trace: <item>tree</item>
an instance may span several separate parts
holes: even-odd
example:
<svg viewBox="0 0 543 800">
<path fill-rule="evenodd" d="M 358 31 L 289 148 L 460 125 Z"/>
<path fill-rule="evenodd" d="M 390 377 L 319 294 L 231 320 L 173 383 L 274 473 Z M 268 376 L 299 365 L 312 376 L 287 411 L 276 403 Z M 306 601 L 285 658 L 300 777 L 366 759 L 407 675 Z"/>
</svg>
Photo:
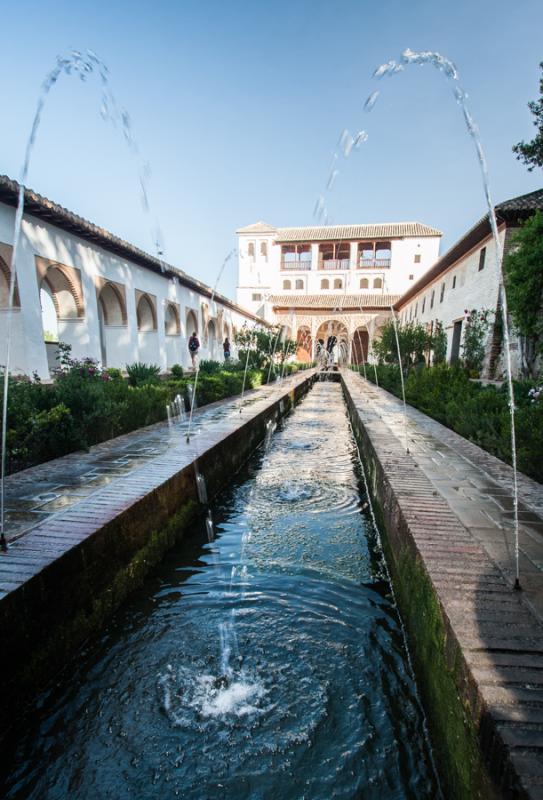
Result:
<svg viewBox="0 0 543 800">
<path fill-rule="evenodd" d="M 250 367 L 259 369 L 268 367 L 272 360 L 276 363 L 282 364 L 288 356 L 296 355 L 296 342 L 284 336 L 285 330 L 280 326 L 269 328 L 258 327 L 250 328 L 244 326 L 235 336 L 235 341 L 239 349 L 238 353 L 240 362 L 244 365 L 247 358 Z"/>
<path fill-rule="evenodd" d="M 541 97 L 539 101 L 532 101 L 528 103 L 528 107 L 535 118 L 532 123 L 539 130 L 534 139 L 528 142 L 521 141 L 513 147 L 513 152 L 517 155 L 517 159 L 524 162 L 528 167 L 528 171 L 533 171 L 534 167 L 538 166 L 543 168 L 543 75 L 540 80 L 540 93 Z M 543 72 L 543 62 L 540 62 L 540 67 Z"/>
<path fill-rule="evenodd" d="M 398 323 L 398 336 L 402 365 L 404 369 L 415 363 L 421 363 L 425 361 L 424 353 L 429 349 L 429 338 L 425 328 L 419 323 L 409 322 L 403 325 Z M 380 338 L 373 342 L 373 351 L 380 363 L 398 363 L 397 345 L 393 320 L 388 320 L 383 326 L 380 332 Z"/>
<path fill-rule="evenodd" d="M 520 334 L 528 340 L 524 347 L 525 368 L 533 375 L 538 355 L 543 354 L 543 215 L 539 210 L 525 222 L 513 237 L 513 247 L 504 260 L 505 283 L 507 294 L 508 309 L 514 324 Z"/>
<path fill-rule="evenodd" d="M 482 370 L 485 356 L 485 347 L 488 330 L 490 326 L 490 322 L 489 317 L 492 312 L 486 309 L 479 310 L 475 309 L 469 310 L 465 309 L 465 321 L 464 336 L 462 346 L 462 356 L 465 368 L 474 375 L 479 376 Z"/>
<path fill-rule="evenodd" d="M 434 324 L 434 328 L 431 340 L 431 349 L 433 352 L 432 364 L 435 365 L 445 363 L 447 351 L 447 335 L 440 320 L 436 320 Z"/>
</svg>

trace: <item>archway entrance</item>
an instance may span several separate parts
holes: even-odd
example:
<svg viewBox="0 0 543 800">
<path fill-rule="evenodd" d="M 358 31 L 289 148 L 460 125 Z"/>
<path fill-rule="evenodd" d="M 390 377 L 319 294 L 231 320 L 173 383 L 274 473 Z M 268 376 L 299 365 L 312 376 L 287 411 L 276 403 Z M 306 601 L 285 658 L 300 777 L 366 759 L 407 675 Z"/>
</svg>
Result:
<svg viewBox="0 0 543 800">
<path fill-rule="evenodd" d="M 216 330 L 214 321 L 210 321 L 208 325 L 208 346 L 209 358 L 212 360 L 217 360 L 217 351 Z"/>
<path fill-rule="evenodd" d="M 312 359 L 312 339 L 310 330 L 308 326 L 302 326 L 298 329 L 297 336 L 297 345 L 296 356 L 297 360 L 304 363 L 309 363 Z"/>
<path fill-rule="evenodd" d="M 356 365 L 360 365 L 367 362 L 368 358 L 369 342 L 369 337 L 367 329 L 364 327 L 358 327 L 354 333 L 352 338 L 351 363 Z"/>
<path fill-rule="evenodd" d="M 49 372 L 59 367 L 57 359 L 59 341 L 70 345 L 72 357 L 79 358 L 88 353 L 84 353 L 84 307 L 80 271 L 74 268 L 37 258 L 36 262 L 39 284 L 43 336 L 46 348 Z"/>
<path fill-rule="evenodd" d="M 101 289 L 98 296 L 98 307 L 100 330 L 101 361 L 103 366 L 113 366 L 124 367 L 126 362 L 121 351 L 121 343 L 117 328 L 127 326 L 127 317 L 124 288 L 112 282 L 106 282 Z"/>
<path fill-rule="evenodd" d="M 325 361 L 329 363 L 339 364 L 347 362 L 349 353 L 349 340 L 347 328 L 343 323 L 337 320 L 328 320 L 320 325 L 317 331 L 317 357 L 321 362 Z"/>
</svg>

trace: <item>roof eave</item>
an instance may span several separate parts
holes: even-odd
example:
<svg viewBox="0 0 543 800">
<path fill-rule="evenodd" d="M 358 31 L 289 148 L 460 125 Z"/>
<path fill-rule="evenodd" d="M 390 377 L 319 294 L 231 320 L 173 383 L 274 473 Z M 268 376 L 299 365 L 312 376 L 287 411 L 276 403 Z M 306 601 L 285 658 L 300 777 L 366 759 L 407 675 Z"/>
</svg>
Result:
<svg viewBox="0 0 543 800">
<path fill-rule="evenodd" d="M 75 235 L 105 250 L 168 278 L 175 278 L 186 288 L 192 289 L 209 298 L 213 296 L 215 300 L 225 306 L 267 326 L 267 322 L 236 304 L 221 294 L 214 293 L 210 287 L 177 268 L 141 250 L 100 227 L 58 205 L 25 187 L 24 196 L 24 212 L 45 222 Z M 18 204 L 20 184 L 6 176 L 0 176 L 0 202 L 15 208 Z"/>
</svg>

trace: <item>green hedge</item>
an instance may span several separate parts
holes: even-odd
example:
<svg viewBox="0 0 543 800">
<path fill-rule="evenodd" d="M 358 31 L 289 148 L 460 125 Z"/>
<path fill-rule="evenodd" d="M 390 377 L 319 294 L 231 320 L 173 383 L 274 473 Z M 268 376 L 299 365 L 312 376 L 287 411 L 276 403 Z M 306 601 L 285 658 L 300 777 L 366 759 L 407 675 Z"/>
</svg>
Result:
<svg viewBox="0 0 543 800">
<path fill-rule="evenodd" d="M 405 389 L 407 402 L 504 461 L 511 464 L 511 449 L 510 416 L 506 384 L 499 388 L 471 380 L 462 368 L 441 365 L 429 368 L 411 369 L 405 379 Z M 543 400 L 532 401 L 528 393 L 535 383 L 527 381 L 516 381 L 515 385 L 516 427 L 518 467 L 522 472 L 543 483 Z M 398 365 L 383 365 L 377 367 L 379 385 L 401 398 L 401 380 Z M 367 379 L 375 381 L 374 371 L 372 367 L 366 369 Z"/>
<path fill-rule="evenodd" d="M 58 370 L 52 385 L 45 385 L 38 381 L 10 379 L 8 400 L 7 471 L 14 472 L 77 450 L 84 450 L 105 440 L 166 419 L 166 406 L 178 395 L 184 398 L 187 409 L 189 401 L 188 383 L 194 383 L 194 375 L 176 379 L 172 377 L 162 381 L 148 370 L 140 370 L 144 365 L 138 365 L 141 381 L 133 380 L 134 386 L 125 380 L 118 370 L 101 370 L 90 358 L 79 362 L 70 358 L 65 361 L 63 370 Z M 213 367 L 199 374 L 197 386 L 197 405 L 202 406 L 241 393 L 245 370 L 237 363 L 233 363 L 226 369 L 220 364 L 218 370 Z M 258 387 L 267 380 L 267 370 L 249 369 L 246 374 L 246 390 Z M 288 374 L 297 370 L 299 365 L 289 363 L 284 371 Z M 0 381 L 0 404 L 3 392 L 3 381 Z"/>
</svg>

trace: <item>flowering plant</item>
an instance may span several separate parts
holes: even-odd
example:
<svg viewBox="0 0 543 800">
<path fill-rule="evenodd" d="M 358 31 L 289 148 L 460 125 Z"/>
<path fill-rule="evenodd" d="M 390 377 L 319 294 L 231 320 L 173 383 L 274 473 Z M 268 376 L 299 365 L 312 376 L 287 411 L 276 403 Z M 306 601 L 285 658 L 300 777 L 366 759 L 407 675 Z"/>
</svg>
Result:
<svg viewBox="0 0 543 800">
<path fill-rule="evenodd" d="M 535 387 L 530 389 L 528 393 L 528 397 L 529 397 L 532 403 L 536 403 L 543 395 L 543 386 L 538 386 L 540 387 Z"/>
</svg>

